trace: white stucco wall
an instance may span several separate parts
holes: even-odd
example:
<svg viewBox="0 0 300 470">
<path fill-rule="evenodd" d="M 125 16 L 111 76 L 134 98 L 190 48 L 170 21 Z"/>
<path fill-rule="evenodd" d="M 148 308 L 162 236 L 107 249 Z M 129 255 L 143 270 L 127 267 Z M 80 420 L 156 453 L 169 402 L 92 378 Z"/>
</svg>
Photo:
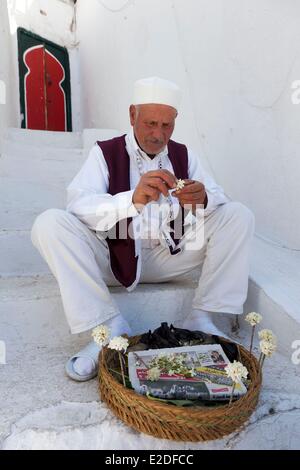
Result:
<svg viewBox="0 0 300 470">
<path fill-rule="evenodd" d="M 17 28 L 22 27 L 55 43 L 68 49 L 70 62 L 71 83 L 72 105 L 72 122 L 74 131 L 81 130 L 80 103 L 80 88 L 78 74 L 78 60 L 77 55 L 75 14 L 73 1 L 69 0 L 7 0 L 9 14 L 9 18 L 11 39 L 11 58 L 13 66 L 12 86 L 13 90 L 16 126 L 20 128 L 21 122 L 19 100 L 19 85 L 17 39 Z M 6 0 L 0 0 L 0 2 L 6 2 Z"/>
<path fill-rule="evenodd" d="M 127 108 L 130 103 L 132 83 L 135 79 L 155 74 L 177 81 L 184 91 L 184 98 L 174 137 L 191 145 L 197 149 L 216 178 L 231 197 L 245 203 L 255 212 L 258 233 L 290 248 L 300 249 L 300 193 L 298 181 L 300 168 L 298 155 L 300 146 L 300 105 L 291 103 L 292 83 L 300 78 L 300 3 L 294 0 L 160 0 L 77 0 L 77 38 L 80 42 L 80 60 L 83 93 L 82 97 L 83 127 L 104 127 L 126 129 L 128 125 Z"/>
<path fill-rule="evenodd" d="M 11 77 L 10 38 L 8 16 L 6 4 L 5 0 L 0 0 L 0 49 L 1 53 L 0 58 L 0 153 L 2 146 L 2 139 L 4 130 L 9 126 L 13 126 L 15 122 L 14 119 L 13 104 L 11 90 Z"/>
</svg>

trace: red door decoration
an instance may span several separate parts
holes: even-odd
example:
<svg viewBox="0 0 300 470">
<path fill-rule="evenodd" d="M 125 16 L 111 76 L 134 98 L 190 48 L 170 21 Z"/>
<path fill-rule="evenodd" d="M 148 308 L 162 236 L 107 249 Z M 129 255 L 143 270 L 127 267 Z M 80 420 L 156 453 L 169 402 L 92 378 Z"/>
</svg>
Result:
<svg viewBox="0 0 300 470">
<path fill-rule="evenodd" d="M 67 131 L 67 120 L 66 97 L 65 92 L 61 85 L 65 78 L 65 70 L 63 66 L 55 56 L 45 48 L 44 44 L 28 48 L 24 53 L 23 60 L 27 68 L 27 72 L 24 81 L 24 88 L 25 108 L 26 128 L 33 129 L 57 131 Z"/>
</svg>

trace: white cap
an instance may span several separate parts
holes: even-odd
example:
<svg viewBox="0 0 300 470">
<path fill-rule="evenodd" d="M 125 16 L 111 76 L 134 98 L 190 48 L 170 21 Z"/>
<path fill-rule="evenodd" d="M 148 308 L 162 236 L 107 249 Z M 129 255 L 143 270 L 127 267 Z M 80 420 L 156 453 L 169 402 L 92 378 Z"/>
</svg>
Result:
<svg viewBox="0 0 300 470">
<path fill-rule="evenodd" d="M 170 106 L 178 109 L 180 102 L 181 96 L 181 92 L 179 88 L 175 83 L 162 79 L 158 77 L 151 77 L 136 81 L 134 85 L 134 91 L 133 100 L 132 104 L 136 105 L 143 104 L 161 104 Z"/>
</svg>

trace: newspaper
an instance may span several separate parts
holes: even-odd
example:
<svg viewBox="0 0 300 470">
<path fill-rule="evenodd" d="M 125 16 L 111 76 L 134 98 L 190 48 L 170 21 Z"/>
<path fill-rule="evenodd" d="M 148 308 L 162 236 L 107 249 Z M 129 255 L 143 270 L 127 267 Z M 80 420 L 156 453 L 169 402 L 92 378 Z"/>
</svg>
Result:
<svg viewBox="0 0 300 470">
<path fill-rule="evenodd" d="M 130 352 L 128 356 L 129 377 L 133 388 L 140 394 L 150 395 L 156 398 L 172 400 L 227 400 L 231 397 L 233 385 L 232 380 L 228 378 L 224 369 L 230 362 L 220 344 L 202 345 Z M 247 390 L 244 384 L 241 382 L 236 384 L 234 388 L 233 397 L 237 398 L 245 394 Z"/>
</svg>

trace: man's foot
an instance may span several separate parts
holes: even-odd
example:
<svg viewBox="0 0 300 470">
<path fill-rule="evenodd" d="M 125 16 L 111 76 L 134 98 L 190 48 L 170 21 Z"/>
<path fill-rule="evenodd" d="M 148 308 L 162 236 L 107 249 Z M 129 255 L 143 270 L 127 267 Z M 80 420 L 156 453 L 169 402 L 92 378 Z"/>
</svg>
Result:
<svg viewBox="0 0 300 470">
<path fill-rule="evenodd" d="M 80 351 L 69 359 L 66 364 L 65 369 L 68 376 L 72 379 L 76 381 L 87 381 L 97 376 L 98 368 L 98 356 L 101 348 L 93 341 L 92 341 L 85 347 Z"/>
<path fill-rule="evenodd" d="M 98 356 L 101 349 L 102 348 L 98 347 L 94 357 L 84 357 L 80 356 L 76 358 L 73 364 L 73 371 L 80 376 L 95 376 L 97 372 Z"/>
<path fill-rule="evenodd" d="M 66 365 L 66 372 L 69 377 L 77 381 L 87 381 L 95 377 L 98 372 L 98 358 L 101 348 L 93 341 L 86 346 L 86 347 L 70 358 Z M 119 314 L 104 324 L 111 330 L 111 338 L 115 336 L 119 336 L 123 334 L 131 335 L 131 330 L 127 321 Z"/>
<path fill-rule="evenodd" d="M 205 333 L 220 336 L 229 339 L 227 335 L 216 327 L 213 322 L 212 318 L 214 314 L 209 312 L 198 309 L 194 309 L 191 313 L 185 320 L 183 323 L 182 328 L 187 329 L 192 331 L 197 330 L 201 331 Z"/>
</svg>

